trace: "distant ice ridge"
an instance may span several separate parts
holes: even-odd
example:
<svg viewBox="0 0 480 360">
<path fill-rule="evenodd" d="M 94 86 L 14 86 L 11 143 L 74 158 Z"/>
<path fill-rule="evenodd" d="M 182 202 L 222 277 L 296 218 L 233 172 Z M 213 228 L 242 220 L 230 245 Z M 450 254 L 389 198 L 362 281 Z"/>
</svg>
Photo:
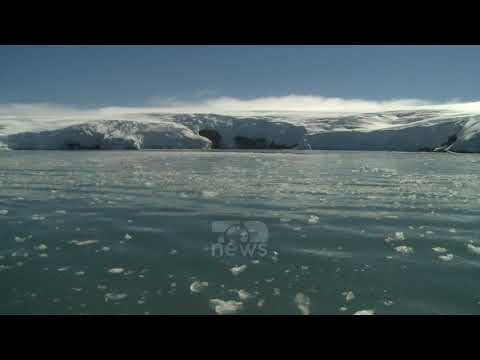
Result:
<svg viewBox="0 0 480 360">
<path fill-rule="evenodd" d="M 438 109 L 406 111 L 395 111 L 372 113 L 329 113 L 293 112 L 260 113 L 256 112 L 224 115 L 218 114 L 171 114 L 148 111 L 140 112 L 126 109 L 124 114 L 115 113 L 120 119 L 110 119 L 106 114 L 104 119 L 99 119 L 92 115 L 77 120 L 70 118 L 65 120 L 49 118 L 19 119 L 10 120 L 0 116 L 0 148 L 25 149 L 201 149 L 209 148 L 238 149 L 291 149 L 417 151 L 480 152 L 480 114 Z"/>
</svg>

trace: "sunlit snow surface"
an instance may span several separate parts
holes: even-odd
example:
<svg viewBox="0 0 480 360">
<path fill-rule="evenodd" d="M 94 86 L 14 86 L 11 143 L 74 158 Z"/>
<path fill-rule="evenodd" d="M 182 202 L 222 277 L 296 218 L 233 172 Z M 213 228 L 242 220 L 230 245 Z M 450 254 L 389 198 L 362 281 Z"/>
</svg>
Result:
<svg viewBox="0 0 480 360">
<path fill-rule="evenodd" d="M 266 152 L 212 152 L 172 151 L 112 152 L 0 151 L 0 313 L 5 314 L 410 314 L 480 314 L 480 240 L 479 229 L 480 201 L 480 156 L 473 155 L 367 152 L 290 151 Z M 219 236 L 212 232 L 212 221 L 262 221 L 268 228 L 268 255 L 252 259 L 246 256 L 212 256 L 210 248 Z"/>
<path fill-rule="evenodd" d="M 225 114 L 187 113 L 163 113 L 148 109 L 125 108 L 78 112 L 70 114 L 53 112 L 44 114 L 36 112 L 12 115 L 5 110 L 0 113 L 0 148 L 43 150 L 65 149 L 65 144 L 77 144 L 81 147 L 103 149 L 157 149 L 161 148 L 196 149 L 210 147 L 210 140 L 200 135 L 201 130 L 215 130 L 221 135 L 222 148 L 236 148 L 235 138 L 239 136 L 254 139 L 262 138 L 280 145 L 302 149 L 339 150 L 419 151 L 448 150 L 458 152 L 480 152 L 480 110 L 468 111 L 468 107 L 455 110 L 438 106 L 420 110 L 365 113 L 277 112 L 249 112 Z"/>
</svg>

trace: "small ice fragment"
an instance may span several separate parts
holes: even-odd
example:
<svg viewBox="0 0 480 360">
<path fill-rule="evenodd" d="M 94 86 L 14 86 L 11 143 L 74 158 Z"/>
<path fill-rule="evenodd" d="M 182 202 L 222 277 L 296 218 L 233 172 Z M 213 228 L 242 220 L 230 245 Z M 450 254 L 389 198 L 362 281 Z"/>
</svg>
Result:
<svg viewBox="0 0 480 360">
<path fill-rule="evenodd" d="M 37 221 L 41 221 L 45 220 L 45 217 L 43 216 L 39 216 L 41 215 L 34 214 L 31 218 L 32 220 Z"/>
<path fill-rule="evenodd" d="M 338 309 L 343 312 L 348 310 L 347 309 L 347 308 L 343 306 Z"/>
<path fill-rule="evenodd" d="M 4 215 L 3 216 L 7 215 L 9 211 L 5 209 L 1 209 L 3 210 L 0 210 L 0 215 Z"/>
<path fill-rule="evenodd" d="M 83 271 L 78 271 L 74 273 L 76 276 L 82 276 L 86 273 Z"/>
<path fill-rule="evenodd" d="M 297 307 L 303 315 L 309 315 L 310 313 L 310 298 L 306 295 L 300 292 L 296 294 L 294 301 Z"/>
<path fill-rule="evenodd" d="M 37 249 L 35 250 L 38 250 L 43 251 L 48 249 L 47 245 L 43 244 L 41 244 L 35 248 Z"/>
<path fill-rule="evenodd" d="M 480 247 L 475 246 L 471 244 L 467 244 L 468 249 L 473 253 L 479 255 L 480 255 Z"/>
<path fill-rule="evenodd" d="M 245 271 L 247 269 L 247 265 L 243 265 L 239 266 L 235 266 L 230 269 L 231 273 L 235 276 L 239 275 L 240 273 Z"/>
<path fill-rule="evenodd" d="M 280 289 L 278 288 L 274 288 L 273 291 L 273 296 L 280 296 Z"/>
<path fill-rule="evenodd" d="M 449 253 L 451 254 L 442 255 L 438 257 L 440 260 L 447 261 L 451 261 L 453 258 L 454 257 L 453 254 Z"/>
<path fill-rule="evenodd" d="M 414 251 L 412 247 L 406 246 L 398 246 L 394 248 L 397 252 L 404 254 L 412 254 Z"/>
<path fill-rule="evenodd" d="M 16 241 L 14 242 L 20 242 L 18 243 L 24 242 L 26 241 L 26 237 L 23 237 L 15 236 L 14 240 Z"/>
<path fill-rule="evenodd" d="M 253 295 L 245 290 L 242 289 L 237 292 L 237 293 L 240 300 L 245 301 L 253 297 Z"/>
<path fill-rule="evenodd" d="M 259 307 L 263 307 L 263 306 L 265 302 L 265 300 L 263 299 L 259 299 L 257 303 L 258 308 Z"/>
<path fill-rule="evenodd" d="M 210 302 L 210 305 L 218 315 L 230 315 L 235 314 L 241 310 L 243 309 L 243 303 L 238 301 L 233 300 L 229 300 L 225 301 L 220 299 L 210 299 L 209 304 Z"/>
<path fill-rule="evenodd" d="M 448 231 L 451 233 L 456 233 L 456 229 L 454 228 L 450 228 Z"/>
<path fill-rule="evenodd" d="M 70 268 L 68 266 L 66 267 L 58 268 L 57 271 L 62 272 L 66 271 Z"/>
<path fill-rule="evenodd" d="M 390 300 L 386 300 L 382 303 L 386 306 L 390 306 L 394 304 L 394 302 Z"/>
<path fill-rule="evenodd" d="M 110 251 L 110 247 L 107 247 L 105 246 L 100 249 L 105 252 L 106 252 Z"/>
<path fill-rule="evenodd" d="M 125 299 L 127 296 L 127 294 L 123 293 L 108 293 L 106 294 L 105 295 L 105 302 L 112 301 L 119 301 Z"/>
<path fill-rule="evenodd" d="M 212 198 L 217 196 L 218 194 L 218 192 L 210 191 L 202 191 L 201 193 L 202 197 L 208 198 Z"/>
<path fill-rule="evenodd" d="M 172 249 L 169 253 L 171 255 L 175 255 L 179 252 L 175 249 Z"/>
<path fill-rule="evenodd" d="M 199 293 L 205 289 L 209 285 L 208 282 L 194 281 L 190 286 L 190 291 L 193 293 Z"/>
<path fill-rule="evenodd" d="M 403 232 L 395 232 L 395 238 L 400 241 L 403 241 L 405 238 Z"/>
<path fill-rule="evenodd" d="M 346 291 L 341 294 L 345 297 L 345 301 L 348 302 L 352 301 L 355 297 L 354 293 L 351 291 Z"/>
<path fill-rule="evenodd" d="M 124 237 L 124 239 L 128 241 L 128 240 L 132 240 L 134 238 L 132 236 L 127 233 Z"/>
<path fill-rule="evenodd" d="M 443 253 L 447 252 L 447 249 L 442 247 L 436 247 L 432 248 L 433 251 L 439 253 Z"/>
<path fill-rule="evenodd" d="M 309 224 L 313 224 L 318 223 L 319 219 L 319 217 L 314 215 L 310 215 L 307 220 L 307 221 Z"/>
<path fill-rule="evenodd" d="M 48 254 L 46 253 L 43 253 L 39 254 L 39 257 L 48 257 Z"/>
<path fill-rule="evenodd" d="M 124 272 L 124 269 L 122 268 L 112 268 L 108 270 L 109 273 L 114 274 L 119 274 Z"/>
<path fill-rule="evenodd" d="M 425 232 L 425 234 L 429 234 L 430 235 L 434 234 L 434 232 L 429 230 Z"/>
<path fill-rule="evenodd" d="M 82 241 L 74 240 L 70 242 L 78 246 L 84 246 L 92 244 L 98 243 L 98 240 L 86 240 Z"/>
<path fill-rule="evenodd" d="M 373 315 L 375 314 L 374 310 L 362 310 L 355 312 L 354 315 Z"/>
<path fill-rule="evenodd" d="M 62 215 L 66 215 L 67 212 L 64 210 L 58 210 L 54 212 L 57 214 Z"/>
</svg>

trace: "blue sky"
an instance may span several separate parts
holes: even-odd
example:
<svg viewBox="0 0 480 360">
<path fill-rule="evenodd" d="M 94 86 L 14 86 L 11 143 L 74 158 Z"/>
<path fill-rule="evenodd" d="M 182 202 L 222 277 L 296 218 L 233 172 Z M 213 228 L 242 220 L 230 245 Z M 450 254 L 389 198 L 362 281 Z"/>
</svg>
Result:
<svg viewBox="0 0 480 360">
<path fill-rule="evenodd" d="M 369 100 L 420 99 L 434 102 L 457 101 L 474 101 L 480 99 L 480 46 L 0 46 L 0 104 L 19 103 L 47 103 L 84 108 L 111 106 L 150 106 L 169 100 L 195 101 L 208 98 L 227 97 L 246 99 L 294 94 Z"/>
</svg>

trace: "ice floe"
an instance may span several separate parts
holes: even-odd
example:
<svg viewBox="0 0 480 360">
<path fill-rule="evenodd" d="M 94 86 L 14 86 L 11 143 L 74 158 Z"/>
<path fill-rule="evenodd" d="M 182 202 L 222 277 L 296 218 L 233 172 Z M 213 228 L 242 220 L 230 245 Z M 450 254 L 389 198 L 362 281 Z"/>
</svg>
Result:
<svg viewBox="0 0 480 360">
<path fill-rule="evenodd" d="M 238 301 L 232 300 L 210 299 L 209 303 L 210 305 L 218 315 L 232 315 L 237 313 L 243 309 L 243 303 Z"/>
</svg>

